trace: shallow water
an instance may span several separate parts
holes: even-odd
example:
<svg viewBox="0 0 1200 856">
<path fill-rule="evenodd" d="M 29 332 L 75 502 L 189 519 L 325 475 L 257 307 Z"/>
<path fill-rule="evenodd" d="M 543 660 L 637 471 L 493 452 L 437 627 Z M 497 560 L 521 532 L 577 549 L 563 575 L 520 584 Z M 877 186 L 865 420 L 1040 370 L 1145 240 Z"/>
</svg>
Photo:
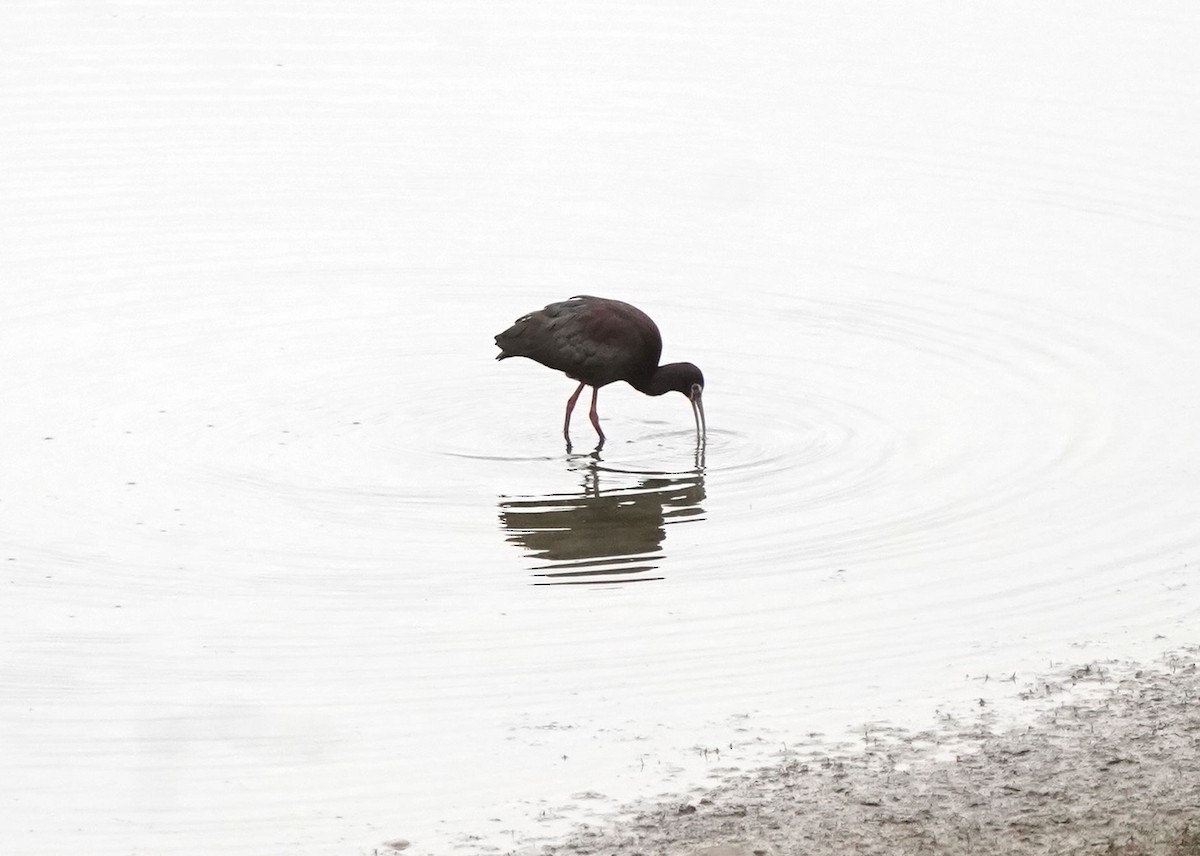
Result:
<svg viewBox="0 0 1200 856">
<path fill-rule="evenodd" d="M 1200 241 L 1199 15 L 1184 3 L 1159 7 L 1157 17 L 1091 4 L 1050 13 L 1038 5 L 956 13 L 761 3 L 718 14 L 688 5 L 352 4 L 284 4 L 6 6 L 0 146 L 0 357 L 7 368 L 0 440 L 7 451 L 0 487 L 0 750 L 0 832 L 14 853 L 362 853 L 403 836 L 422 854 L 518 847 L 636 797 L 677 792 L 824 736 L 838 741 L 870 719 L 916 725 L 991 693 L 983 678 L 1100 656 L 1151 657 L 1200 631 L 1200 453 L 1192 438 L 1200 390 Z M 663 329 L 666 360 L 693 360 L 705 370 L 709 435 L 701 458 L 683 397 L 647 398 L 620 384 L 599 395 L 608 444 L 591 453 L 587 422 L 576 413 L 574 454 L 563 449 L 560 413 L 574 384 L 524 359 L 495 363 L 492 336 L 523 312 L 580 292 L 634 301 Z"/>
</svg>

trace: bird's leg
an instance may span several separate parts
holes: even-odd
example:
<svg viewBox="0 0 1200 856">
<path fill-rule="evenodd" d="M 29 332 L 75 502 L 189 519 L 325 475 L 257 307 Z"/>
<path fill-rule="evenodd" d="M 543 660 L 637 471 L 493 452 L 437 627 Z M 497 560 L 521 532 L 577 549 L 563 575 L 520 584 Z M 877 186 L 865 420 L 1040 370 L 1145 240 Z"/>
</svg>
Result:
<svg viewBox="0 0 1200 856">
<path fill-rule="evenodd" d="M 597 410 L 597 405 L 598 387 L 593 387 L 592 399 L 589 414 L 590 419 L 599 437 L 599 442 L 598 449 L 602 447 L 606 438 L 600 426 Z"/>
<path fill-rule="evenodd" d="M 567 450 L 570 451 L 571 447 L 571 443 L 569 435 L 569 426 L 572 413 L 577 400 L 586 384 L 581 382 L 575 391 L 568 400 L 565 413 L 563 429 L 563 434 L 567 444 Z"/>
</svg>

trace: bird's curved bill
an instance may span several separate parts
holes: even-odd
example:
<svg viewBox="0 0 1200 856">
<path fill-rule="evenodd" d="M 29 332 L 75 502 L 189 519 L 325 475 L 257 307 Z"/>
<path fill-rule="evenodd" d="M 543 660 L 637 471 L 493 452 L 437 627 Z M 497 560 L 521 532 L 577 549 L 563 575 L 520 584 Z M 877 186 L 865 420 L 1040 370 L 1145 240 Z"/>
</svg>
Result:
<svg viewBox="0 0 1200 856">
<path fill-rule="evenodd" d="M 693 413 L 696 421 L 697 435 L 698 442 L 702 441 L 706 439 L 706 424 L 703 404 L 702 401 L 702 388 L 698 385 L 693 385 L 689 397 L 693 409 Z"/>
</svg>

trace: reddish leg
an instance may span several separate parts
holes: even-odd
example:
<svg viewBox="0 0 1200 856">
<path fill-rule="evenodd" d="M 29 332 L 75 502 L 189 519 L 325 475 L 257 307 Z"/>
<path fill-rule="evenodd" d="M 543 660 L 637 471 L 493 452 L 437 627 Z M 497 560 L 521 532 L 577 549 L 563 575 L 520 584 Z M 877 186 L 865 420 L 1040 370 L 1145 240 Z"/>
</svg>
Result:
<svg viewBox="0 0 1200 856">
<path fill-rule="evenodd" d="M 572 413 L 577 400 L 583 389 L 586 384 L 581 382 L 578 387 L 568 400 L 566 407 L 563 430 L 563 434 L 567 444 L 569 452 L 571 445 L 569 434 L 569 426 Z"/>
<path fill-rule="evenodd" d="M 599 443 L 598 448 L 602 447 L 606 438 L 600 426 L 596 404 L 597 406 L 598 387 L 593 387 L 591 406 L 589 413 L 590 419 L 599 437 Z"/>
</svg>

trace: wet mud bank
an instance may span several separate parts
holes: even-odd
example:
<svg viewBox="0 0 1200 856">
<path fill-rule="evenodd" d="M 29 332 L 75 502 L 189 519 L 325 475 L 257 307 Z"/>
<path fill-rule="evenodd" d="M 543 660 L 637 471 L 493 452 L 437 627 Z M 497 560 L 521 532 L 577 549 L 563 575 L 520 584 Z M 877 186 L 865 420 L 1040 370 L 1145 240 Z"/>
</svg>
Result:
<svg viewBox="0 0 1200 856">
<path fill-rule="evenodd" d="M 1094 662 L 1044 677 L 1022 688 L 1014 682 L 1014 704 L 1026 706 L 1023 725 L 998 727 L 985 715 L 969 723 L 947 716 L 926 732 L 868 729 L 859 747 L 795 757 L 777 767 L 727 781 L 714 790 L 680 801 L 630 807 L 624 818 L 607 827 L 581 826 L 566 841 L 539 849 L 544 856 L 780 856 L 796 854 L 1081 854 L 1200 856 L 1200 647 L 1173 651 L 1154 664 Z"/>
</svg>

